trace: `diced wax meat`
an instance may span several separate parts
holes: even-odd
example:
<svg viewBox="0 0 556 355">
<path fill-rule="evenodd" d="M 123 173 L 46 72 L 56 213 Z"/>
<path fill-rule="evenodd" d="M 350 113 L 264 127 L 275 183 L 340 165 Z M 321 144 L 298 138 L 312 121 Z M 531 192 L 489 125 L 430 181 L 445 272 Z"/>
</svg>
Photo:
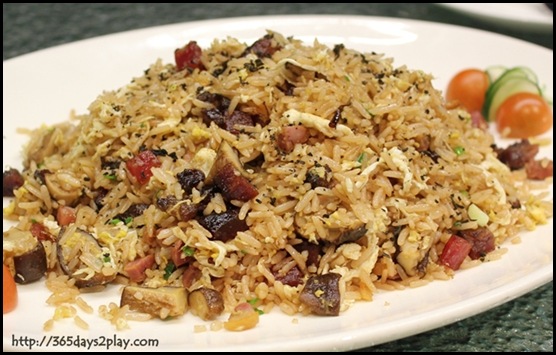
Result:
<svg viewBox="0 0 556 355">
<path fill-rule="evenodd" d="M 155 262 L 155 259 L 153 255 L 148 255 L 144 257 L 139 258 L 127 263 L 124 267 L 124 271 L 126 272 L 129 277 L 131 281 L 137 282 L 141 282 L 145 280 L 146 276 L 145 271 L 153 266 Z"/>
<path fill-rule="evenodd" d="M 518 199 L 514 199 L 516 200 L 510 201 L 511 208 L 512 207 L 514 209 L 520 209 L 521 207 L 521 203 Z"/>
<path fill-rule="evenodd" d="M 178 207 L 177 206 L 178 217 L 180 221 L 185 222 L 194 219 L 200 209 L 200 204 L 190 204 L 186 202 L 182 202 L 184 203 L 180 203 Z"/>
<path fill-rule="evenodd" d="M 3 197 L 10 197 L 14 196 L 14 190 L 24 185 L 24 181 L 23 177 L 17 169 L 12 168 L 3 172 Z"/>
<path fill-rule="evenodd" d="M 173 248 L 172 246 L 171 258 L 176 268 L 178 268 L 182 266 L 187 263 L 188 259 L 188 257 L 184 254 L 183 249 L 182 251 L 184 245 L 183 241 L 179 240 L 175 242 Z"/>
<path fill-rule="evenodd" d="M 497 150 L 499 160 L 508 166 L 511 170 L 515 170 L 523 168 L 527 162 L 532 161 L 538 152 L 539 150 L 539 146 L 535 144 L 531 144 L 527 139 L 521 141 L 513 144 L 504 149 Z"/>
<path fill-rule="evenodd" d="M 274 44 L 271 35 L 267 35 L 262 38 L 256 41 L 250 46 L 246 49 L 242 55 L 243 57 L 249 53 L 254 53 L 258 58 L 270 57 L 277 51 L 281 49 L 281 46 Z"/>
<path fill-rule="evenodd" d="M 126 221 L 129 218 L 134 218 L 139 216 L 143 214 L 144 212 L 149 206 L 148 204 L 140 203 L 138 204 L 134 204 L 129 207 L 124 213 L 119 214 L 114 218 L 122 221 Z"/>
<path fill-rule="evenodd" d="M 100 210 L 104 205 L 103 199 L 105 198 L 108 193 L 108 190 L 102 187 L 95 191 L 95 193 L 94 202 L 96 207 Z"/>
<path fill-rule="evenodd" d="M 547 178 L 553 176 L 553 161 L 546 159 L 541 160 L 533 160 L 526 163 L 525 168 L 528 179 L 539 180 L 543 180 Z"/>
<path fill-rule="evenodd" d="M 225 212 L 221 213 L 213 213 L 206 216 L 197 217 L 198 222 L 211 233 L 214 239 L 226 242 L 234 238 L 238 232 L 247 230 L 248 226 L 244 220 L 239 219 L 239 211 L 236 209 L 229 209 Z"/>
<path fill-rule="evenodd" d="M 154 167 L 160 167 L 161 163 L 153 152 L 149 150 L 145 150 L 140 153 L 126 162 L 126 166 L 129 172 L 137 181 L 141 186 L 147 183 L 153 175 L 151 169 Z"/>
<path fill-rule="evenodd" d="M 215 177 L 214 181 L 216 186 L 220 189 L 225 197 L 229 200 L 249 201 L 258 195 L 258 191 L 245 177 L 238 175 L 231 165 L 225 165 Z"/>
<path fill-rule="evenodd" d="M 420 152 L 423 152 L 429 150 L 431 142 L 431 136 L 427 134 L 422 134 L 415 137 L 414 138 L 414 139 L 417 144 L 416 148 L 415 149 Z"/>
<path fill-rule="evenodd" d="M 320 187 L 331 188 L 331 180 L 332 176 L 331 173 L 331 169 L 326 165 L 321 165 L 319 164 L 308 170 L 305 177 L 305 182 L 309 182 L 312 188 Z"/>
<path fill-rule="evenodd" d="M 228 116 L 224 110 L 224 112 L 214 108 L 212 109 L 206 109 L 202 111 L 203 122 L 209 127 L 211 122 L 213 122 L 218 126 L 223 129 L 237 135 L 241 132 L 236 128 L 236 125 L 254 126 L 255 122 L 255 117 L 248 113 L 237 110 L 234 111 Z"/>
<path fill-rule="evenodd" d="M 480 111 L 473 111 L 470 113 L 471 117 L 471 122 L 473 127 L 478 128 L 485 130 L 488 128 L 488 124 Z"/>
<path fill-rule="evenodd" d="M 30 228 L 30 231 L 33 235 L 36 238 L 40 241 L 47 241 L 45 240 L 55 241 L 55 238 L 44 225 L 44 224 L 37 222 L 33 222 Z"/>
<path fill-rule="evenodd" d="M 205 181 L 206 185 L 214 184 L 222 193 L 227 200 L 237 200 L 245 202 L 250 200 L 258 195 L 258 191 L 245 176 L 246 173 L 235 151 L 227 142 L 222 142 L 217 153 L 216 159 Z"/>
<path fill-rule="evenodd" d="M 188 265 L 190 266 L 187 266 L 182 275 L 182 284 L 186 289 L 190 287 L 195 281 L 201 277 L 201 272 L 198 268 L 193 265 Z"/>
<path fill-rule="evenodd" d="M 284 274 L 283 275 L 278 272 L 275 275 L 275 277 L 276 281 L 280 281 L 282 284 L 287 285 L 293 287 L 295 287 L 303 283 L 303 279 L 304 275 L 302 271 L 300 270 L 298 266 L 295 266 L 289 270 Z"/>
<path fill-rule="evenodd" d="M 178 202 L 176 197 L 172 195 L 170 196 L 157 198 L 156 205 L 160 210 L 165 211 L 169 210 L 172 207 Z"/>
<path fill-rule="evenodd" d="M 438 159 L 441 157 L 435 152 L 430 150 L 425 150 L 421 152 L 421 153 L 429 157 L 434 163 L 438 163 Z"/>
<path fill-rule="evenodd" d="M 439 259 L 440 263 L 454 270 L 458 270 L 465 259 L 469 254 L 472 248 L 472 244 L 465 239 L 456 235 L 452 235 L 445 245 L 443 250 Z"/>
<path fill-rule="evenodd" d="M 288 81 L 285 81 L 283 85 L 279 86 L 276 87 L 281 91 L 287 96 L 294 96 L 294 90 L 296 87 L 296 86 Z"/>
<path fill-rule="evenodd" d="M 201 170 L 195 169 L 186 169 L 176 175 L 179 183 L 186 194 L 191 194 L 193 188 L 194 188 L 201 182 L 205 179 L 205 174 Z"/>
<path fill-rule="evenodd" d="M 341 105 L 334 113 L 330 121 L 329 122 L 329 127 L 332 128 L 336 128 L 338 123 L 339 123 L 342 118 L 342 112 L 344 108 L 347 105 Z"/>
<path fill-rule="evenodd" d="M 236 135 L 241 132 L 236 128 L 236 125 L 254 126 L 254 117 L 249 114 L 238 110 L 234 110 L 230 116 L 225 119 L 224 125 L 224 129 Z"/>
<path fill-rule="evenodd" d="M 213 121 L 217 126 L 222 127 L 225 123 L 226 117 L 224 113 L 221 111 L 215 108 L 210 108 L 212 109 L 203 109 L 201 113 L 202 115 L 203 121 L 208 127 Z"/>
<path fill-rule="evenodd" d="M 101 160 L 101 169 L 104 170 L 114 170 L 119 168 L 121 163 L 121 161 L 119 160 L 111 160 L 103 158 Z"/>
<path fill-rule="evenodd" d="M 206 91 L 204 91 L 198 95 L 197 99 L 201 101 L 210 103 L 214 105 L 215 109 L 221 112 L 223 112 L 227 111 L 229 106 L 231 102 L 228 98 L 220 94 L 211 93 Z"/>
<path fill-rule="evenodd" d="M 66 226 L 76 221 L 76 212 L 74 208 L 66 206 L 60 206 L 57 211 L 57 213 L 56 217 L 57 221 L 60 226 Z"/>
<path fill-rule="evenodd" d="M 198 45 L 196 41 L 191 41 L 183 47 L 175 50 L 174 54 L 176 65 L 178 71 L 185 69 L 191 70 L 196 69 L 204 70 L 204 66 L 201 61 L 202 49 Z"/>
<path fill-rule="evenodd" d="M 246 302 L 241 302 L 235 306 L 228 319 L 223 325 L 225 330 L 232 331 L 244 331 L 255 327 L 259 322 L 259 314 L 252 305 Z"/>
<path fill-rule="evenodd" d="M 276 142 L 278 146 L 283 152 L 287 153 L 291 152 L 294 148 L 297 143 L 302 144 L 307 142 L 309 138 L 309 130 L 305 127 L 301 125 L 294 126 L 288 126 L 282 127 L 281 131 L 276 138 Z"/>
<path fill-rule="evenodd" d="M 306 265 L 309 266 L 313 265 L 318 266 L 318 265 L 320 254 L 321 247 L 317 244 L 315 244 L 311 243 L 306 240 L 303 241 L 303 242 L 294 246 L 295 249 L 299 252 L 307 251 L 307 256 Z"/>
<path fill-rule="evenodd" d="M 492 232 L 487 228 L 484 227 L 471 230 L 463 230 L 459 232 L 462 237 L 472 244 L 471 251 L 470 249 L 469 255 L 471 259 L 475 260 L 485 256 L 487 254 L 495 249 L 495 238 Z"/>
<path fill-rule="evenodd" d="M 201 112 L 204 123 L 208 126 L 213 122 L 218 126 L 236 135 L 240 133 L 235 127 L 237 125 L 254 126 L 256 117 L 248 113 L 239 110 L 235 110 L 230 114 L 228 116 L 228 108 L 230 104 L 230 100 L 223 95 L 206 92 L 203 92 L 197 96 L 197 99 L 214 105 L 214 108 L 203 109 Z"/>
</svg>

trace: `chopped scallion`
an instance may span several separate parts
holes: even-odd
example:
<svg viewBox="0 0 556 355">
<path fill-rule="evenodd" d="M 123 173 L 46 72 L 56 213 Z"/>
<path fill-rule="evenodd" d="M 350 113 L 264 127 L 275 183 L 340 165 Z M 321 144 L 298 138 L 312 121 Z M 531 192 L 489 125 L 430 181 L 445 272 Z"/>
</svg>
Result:
<svg viewBox="0 0 556 355">
<path fill-rule="evenodd" d="M 455 152 L 457 156 L 460 156 L 465 153 L 465 148 L 461 146 L 457 146 L 454 148 L 454 152 Z"/>
<path fill-rule="evenodd" d="M 185 256 L 193 256 L 195 252 L 195 249 L 188 246 L 184 246 L 182 249 L 182 253 L 183 252 Z"/>
<path fill-rule="evenodd" d="M 175 271 L 175 267 L 174 263 L 170 261 L 167 265 L 164 270 L 165 271 L 164 276 L 163 276 L 165 280 L 168 280 L 171 274 Z"/>
</svg>

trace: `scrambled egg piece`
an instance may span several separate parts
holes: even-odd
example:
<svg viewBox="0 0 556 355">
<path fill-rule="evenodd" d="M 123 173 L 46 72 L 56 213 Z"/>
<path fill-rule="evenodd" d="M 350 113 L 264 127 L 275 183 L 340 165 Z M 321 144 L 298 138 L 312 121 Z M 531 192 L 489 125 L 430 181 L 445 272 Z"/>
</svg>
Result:
<svg viewBox="0 0 556 355">
<path fill-rule="evenodd" d="M 202 171 L 207 177 L 215 161 L 217 153 L 213 149 L 207 148 L 201 148 L 195 155 L 191 161 L 192 166 Z"/>
<path fill-rule="evenodd" d="M 337 124 L 336 128 L 332 128 L 328 125 L 330 121 L 324 118 L 312 114 L 306 113 L 301 112 L 294 109 L 290 109 L 283 114 L 289 124 L 296 124 L 300 123 L 307 127 L 314 128 L 328 137 L 337 137 L 342 136 L 353 135 L 353 133 L 349 127 L 345 125 L 341 124 Z"/>
<path fill-rule="evenodd" d="M 197 126 L 195 126 L 192 131 L 191 134 L 192 138 L 195 143 L 200 143 L 207 140 L 211 138 L 211 133 Z"/>
</svg>

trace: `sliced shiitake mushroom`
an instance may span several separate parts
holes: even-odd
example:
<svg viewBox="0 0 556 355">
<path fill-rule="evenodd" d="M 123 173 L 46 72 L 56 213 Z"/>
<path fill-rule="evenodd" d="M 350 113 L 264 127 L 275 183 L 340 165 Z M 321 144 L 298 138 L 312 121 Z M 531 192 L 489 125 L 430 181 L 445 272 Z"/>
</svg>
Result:
<svg viewBox="0 0 556 355">
<path fill-rule="evenodd" d="M 47 270 L 47 262 L 45 249 L 42 243 L 35 239 L 36 243 L 35 247 L 29 251 L 13 258 L 15 270 L 15 282 L 22 284 L 27 284 L 38 280 L 44 276 Z"/>
<path fill-rule="evenodd" d="M 41 278 L 45 273 L 47 269 L 47 263 L 45 250 L 43 244 L 35 237 L 31 231 L 26 231 L 13 227 L 4 233 L 3 238 L 3 247 L 4 255 L 8 257 L 13 257 L 15 272 L 15 281 L 21 284 L 25 284 L 33 282 Z"/>
<path fill-rule="evenodd" d="M 182 287 L 167 287 L 151 288 L 135 286 L 126 286 L 123 290 L 120 302 L 120 306 L 129 305 L 130 309 L 136 311 L 146 313 L 159 318 L 163 319 L 170 317 L 182 316 L 187 311 L 188 303 L 187 291 Z"/>
<path fill-rule="evenodd" d="M 367 229 L 364 224 L 359 226 L 351 229 L 346 229 L 337 231 L 333 231 L 339 234 L 335 239 L 335 243 L 339 245 L 344 243 L 355 242 L 365 235 L 367 233 Z"/>
<path fill-rule="evenodd" d="M 223 313 L 224 309 L 224 301 L 221 293 L 213 289 L 202 287 L 195 290 L 190 293 L 188 299 L 190 308 L 192 313 L 204 320 L 213 320 Z"/>
<path fill-rule="evenodd" d="M 57 255 L 59 263 L 62 269 L 67 275 L 76 280 L 75 285 L 80 288 L 84 288 L 103 285 L 112 281 L 116 276 L 116 271 L 104 265 L 107 261 L 111 260 L 112 256 L 107 248 L 102 248 L 96 239 L 90 233 L 77 228 L 72 227 L 61 229 L 58 237 L 57 246 Z"/>
</svg>

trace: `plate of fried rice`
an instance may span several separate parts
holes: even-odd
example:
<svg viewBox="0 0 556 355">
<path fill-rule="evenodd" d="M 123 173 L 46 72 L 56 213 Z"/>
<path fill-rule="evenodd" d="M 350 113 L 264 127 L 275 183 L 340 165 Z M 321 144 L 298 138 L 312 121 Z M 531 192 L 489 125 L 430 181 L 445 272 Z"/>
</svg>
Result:
<svg viewBox="0 0 556 355">
<path fill-rule="evenodd" d="M 204 351 L 349 350 L 383 343 L 459 321 L 522 295 L 553 280 L 552 178 L 529 180 L 523 168 L 511 169 L 499 159 L 500 151 L 516 142 L 472 125 L 469 113 L 442 98 L 449 79 L 463 68 L 526 66 L 538 75 L 546 98 L 553 96 L 553 51 L 519 40 L 467 28 L 408 20 L 351 16 L 273 16 L 191 22 L 105 36 L 39 51 L 3 62 L 3 169 L 15 168 L 21 179 L 3 198 L 3 260 L 18 280 L 18 307 L 3 316 L 3 349 L 22 350 L 13 340 L 27 337 L 26 347 L 38 350 L 145 350 Z M 529 140 L 543 166 L 553 159 L 553 128 L 547 133 Z"/>
</svg>

